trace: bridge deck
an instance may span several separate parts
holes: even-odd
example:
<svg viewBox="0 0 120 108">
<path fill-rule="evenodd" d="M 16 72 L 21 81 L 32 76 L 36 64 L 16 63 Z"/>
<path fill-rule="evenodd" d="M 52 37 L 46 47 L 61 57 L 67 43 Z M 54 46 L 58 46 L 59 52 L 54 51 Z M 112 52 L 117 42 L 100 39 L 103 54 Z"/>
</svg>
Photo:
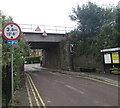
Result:
<svg viewBox="0 0 120 108">
<path fill-rule="evenodd" d="M 21 28 L 23 32 L 34 32 L 38 33 L 36 32 L 41 33 L 39 32 L 43 33 L 45 30 L 47 33 L 51 33 L 64 34 L 70 32 L 71 30 L 75 30 L 73 29 L 75 28 L 71 27 L 57 26 L 43 25 L 27 24 L 19 24 L 19 25 Z"/>
<path fill-rule="evenodd" d="M 50 33 L 49 34 L 48 32 L 46 37 L 42 36 L 43 33 L 29 32 L 23 32 L 24 36 L 31 47 L 33 49 L 43 49 L 57 47 L 62 39 L 64 38 L 65 34 Z"/>
</svg>

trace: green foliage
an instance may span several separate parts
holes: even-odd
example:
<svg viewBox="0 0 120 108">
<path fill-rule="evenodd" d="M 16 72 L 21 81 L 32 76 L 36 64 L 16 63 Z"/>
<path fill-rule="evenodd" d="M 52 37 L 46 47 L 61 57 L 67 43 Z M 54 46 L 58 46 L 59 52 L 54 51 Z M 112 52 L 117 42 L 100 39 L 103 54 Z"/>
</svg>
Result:
<svg viewBox="0 0 120 108">
<path fill-rule="evenodd" d="M 40 56 L 33 56 L 29 57 L 26 57 L 25 60 L 26 64 L 27 64 L 40 63 Z"/>
<path fill-rule="evenodd" d="M 115 39 L 118 44 L 119 47 L 120 45 L 120 7 L 118 5 L 117 9 L 117 13 L 116 24 L 117 22 L 116 26 L 117 32 L 114 32 L 115 35 L 116 33 L 115 38 Z"/>
<path fill-rule="evenodd" d="M 26 55 L 27 57 L 30 51 L 30 48 L 23 36 L 22 34 L 21 37 L 18 41 L 18 45 L 15 45 L 14 48 L 14 81 L 15 85 L 13 86 L 15 86 L 15 90 L 19 88 L 19 85 L 21 73 L 23 67 L 24 61 L 24 57 L 25 59 Z M 5 83 L 6 79 L 6 70 L 7 66 L 11 64 L 11 58 L 10 51 L 10 47 L 11 46 L 7 45 L 7 39 L 6 41 L 3 37 L 2 40 L 2 65 L 3 69 L 2 67 L 3 71 L 3 84 Z M 13 21 L 11 17 L 8 17 L 1 13 L 0 16 L 2 20 L 2 27 L 6 24 L 10 22 L 14 22 Z M 4 87 L 3 90 L 4 92 Z M 1 27 L 0 29 L 2 29 Z"/>
<path fill-rule="evenodd" d="M 78 56 L 83 55 L 92 55 L 96 57 L 96 60 L 101 61 L 102 59 L 100 51 L 102 49 L 108 48 L 117 47 L 120 45 L 120 32 L 118 32 L 118 27 L 120 24 L 119 18 L 118 14 L 120 14 L 120 11 L 117 10 L 120 10 L 114 7 L 107 8 L 103 8 L 94 3 L 88 2 L 88 4 L 84 5 L 81 8 L 79 5 L 75 8 L 73 8 L 73 14 L 70 15 L 71 20 L 76 21 L 77 21 L 78 24 L 78 28 L 67 35 L 69 35 L 72 37 L 70 38 L 66 38 L 65 42 L 74 43 L 75 45 L 74 51 L 74 55 Z"/>
<path fill-rule="evenodd" d="M 101 8 L 96 7 L 98 6 L 90 2 L 86 5 L 84 5 L 81 7 L 80 8 L 78 4 L 77 9 L 73 8 L 73 13 L 76 15 L 70 15 L 70 17 L 73 21 L 77 21 L 79 25 L 78 27 L 79 29 L 80 30 L 87 33 L 91 33 L 100 26 L 98 25 L 101 25 L 100 20 L 99 20 L 101 16 L 99 14 L 103 11 L 99 9 Z"/>
<path fill-rule="evenodd" d="M 103 24 L 109 21 L 110 22 L 112 21 L 113 17 L 114 16 L 112 12 L 114 10 L 111 8 L 108 9 L 108 8 L 105 9 L 100 7 L 93 3 L 89 2 L 87 3 L 89 4 L 83 5 L 81 8 L 78 4 L 77 8 L 73 8 L 73 13 L 74 14 L 70 15 L 71 20 L 79 22 L 78 23 L 78 29 L 83 32 L 84 32 L 84 34 L 88 36 L 92 36 L 98 34 L 100 29 Z"/>
<path fill-rule="evenodd" d="M 120 68 L 110 68 L 111 71 L 118 71 L 119 70 L 120 72 Z"/>
</svg>

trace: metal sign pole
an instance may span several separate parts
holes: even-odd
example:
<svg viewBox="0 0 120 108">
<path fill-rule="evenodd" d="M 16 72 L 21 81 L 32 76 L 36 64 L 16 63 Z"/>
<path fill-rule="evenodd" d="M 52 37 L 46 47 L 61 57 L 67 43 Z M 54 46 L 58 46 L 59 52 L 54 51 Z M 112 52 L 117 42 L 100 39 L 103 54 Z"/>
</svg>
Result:
<svg viewBox="0 0 120 108">
<path fill-rule="evenodd" d="M 13 60 L 14 46 L 12 45 L 17 45 L 18 43 L 17 39 L 20 38 L 21 34 L 21 30 L 19 26 L 20 25 L 18 25 L 15 23 L 7 23 L 2 29 L 2 34 L 5 39 L 8 40 L 8 45 L 11 45 L 11 50 L 10 48 L 11 52 L 11 96 L 12 104 L 14 104 L 14 83 L 13 68 Z"/>
<path fill-rule="evenodd" d="M 12 98 L 11 96 L 12 100 L 12 104 L 14 104 L 14 83 L 13 70 L 13 56 L 14 50 L 14 46 L 12 44 L 11 49 L 11 94 Z"/>
</svg>

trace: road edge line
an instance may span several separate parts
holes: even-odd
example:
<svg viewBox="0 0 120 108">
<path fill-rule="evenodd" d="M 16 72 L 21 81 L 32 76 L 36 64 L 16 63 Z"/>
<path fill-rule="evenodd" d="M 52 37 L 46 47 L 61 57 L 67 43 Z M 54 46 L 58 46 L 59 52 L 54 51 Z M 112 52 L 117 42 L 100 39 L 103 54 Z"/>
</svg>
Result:
<svg viewBox="0 0 120 108">
<path fill-rule="evenodd" d="M 30 75 L 28 74 L 29 77 L 31 81 L 36 92 L 41 102 L 43 107 L 46 108 L 46 106 L 43 100 L 40 95 L 40 94 L 37 89 Z"/>
<path fill-rule="evenodd" d="M 34 88 L 33 88 L 29 78 L 28 79 L 28 74 L 26 74 L 28 81 L 30 86 L 35 99 L 36 103 L 38 107 L 39 108 L 40 108 L 40 104 L 35 93 Z"/>
<path fill-rule="evenodd" d="M 63 75 L 67 75 L 72 76 L 79 77 L 91 80 L 98 82 L 99 82 L 109 85 L 116 87 L 118 87 L 119 89 L 120 85 L 115 84 L 105 81 L 100 80 L 90 77 L 79 75 L 75 75 L 66 73 L 62 73 Z"/>
<path fill-rule="evenodd" d="M 31 97 L 28 86 L 28 83 L 26 81 L 25 85 L 26 83 L 27 94 L 28 92 L 28 97 L 30 108 L 33 108 L 32 100 Z M 27 79 L 26 78 L 26 80 L 27 80 Z"/>
<path fill-rule="evenodd" d="M 82 76 L 77 76 L 80 77 L 85 78 L 91 80 L 103 83 L 109 85 L 117 87 L 120 87 L 120 86 L 109 82 L 96 79 L 90 77 Z"/>
</svg>

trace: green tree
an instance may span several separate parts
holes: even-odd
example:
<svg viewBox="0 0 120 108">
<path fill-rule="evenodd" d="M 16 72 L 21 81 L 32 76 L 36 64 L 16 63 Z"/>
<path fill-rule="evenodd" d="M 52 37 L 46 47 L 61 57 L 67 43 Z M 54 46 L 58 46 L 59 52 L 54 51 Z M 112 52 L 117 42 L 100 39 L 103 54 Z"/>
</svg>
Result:
<svg viewBox="0 0 120 108">
<path fill-rule="evenodd" d="M 24 57 L 25 59 L 26 55 L 27 57 L 30 51 L 30 48 L 23 36 L 22 34 L 19 40 L 18 38 L 18 45 L 14 46 L 14 73 L 13 71 L 14 75 L 14 86 L 15 90 L 18 89 L 19 89 L 20 79 L 22 74 L 21 73 L 23 67 L 24 61 Z M 6 71 L 7 71 L 6 69 L 9 64 L 10 66 L 11 60 L 10 61 L 11 57 L 10 52 L 10 47 L 11 46 L 7 45 L 7 40 L 6 40 L 2 37 L 1 36 L 2 40 L 2 70 L 3 68 L 2 73 L 2 78 L 3 94 L 7 94 L 5 92 L 6 76 Z M 2 22 L 2 27 L 0 28 L 1 30 L 3 26 L 8 23 L 13 22 L 13 19 L 10 17 L 5 16 L 2 12 L 0 15 Z"/>
<path fill-rule="evenodd" d="M 83 5 L 81 8 L 78 4 L 77 7 L 78 8 L 73 8 L 73 14 L 70 15 L 71 20 L 73 21 L 77 21 L 78 25 L 78 29 L 82 32 L 88 36 L 89 34 L 89 36 L 93 36 L 98 34 L 101 27 L 104 23 L 107 23 L 113 21 L 113 9 L 111 8 L 108 9 L 108 8 L 105 9 L 101 7 L 96 4 L 89 2 L 87 3 L 89 4 Z"/>
<path fill-rule="evenodd" d="M 74 43 L 75 44 L 75 48 L 74 55 L 78 56 L 83 55 L 92 55 L 96 57 L 96 59 L 101 58 L 98 60 L 102 60 L 100 50 L 102 49 L 116 47 L 120 46 L 118 45 L 120 37 L 118 30 L 119 22 L 119 11 L 115 8 L 117 7 L 113 7 L 105 8 L 101 7 L 96 4 L 89 2 L 85 5 L 84 4 L 81 8 L 78 4 L 76 8 L 73 8 L 73 12 L 70 16 L 70 17 L 72 21 L 76 21 L 78 25 L 77 29 L 73 31 L 69 34 L 67 34 L 71 36 L 71 38 L 67 38 L 66 41 L 70 40 L 70 43 Z"/>
<path fill-rule="evenodd" d="M 117 12 L 116 25 L 116 33 L 115 31 L 116 35 L 115 34 L 116 38 L 115 36 L 116 43 L 118 43 L 117 47 L 118 46 L 120 46 L 120 2 L 117 7 Z"/>
</svg>

